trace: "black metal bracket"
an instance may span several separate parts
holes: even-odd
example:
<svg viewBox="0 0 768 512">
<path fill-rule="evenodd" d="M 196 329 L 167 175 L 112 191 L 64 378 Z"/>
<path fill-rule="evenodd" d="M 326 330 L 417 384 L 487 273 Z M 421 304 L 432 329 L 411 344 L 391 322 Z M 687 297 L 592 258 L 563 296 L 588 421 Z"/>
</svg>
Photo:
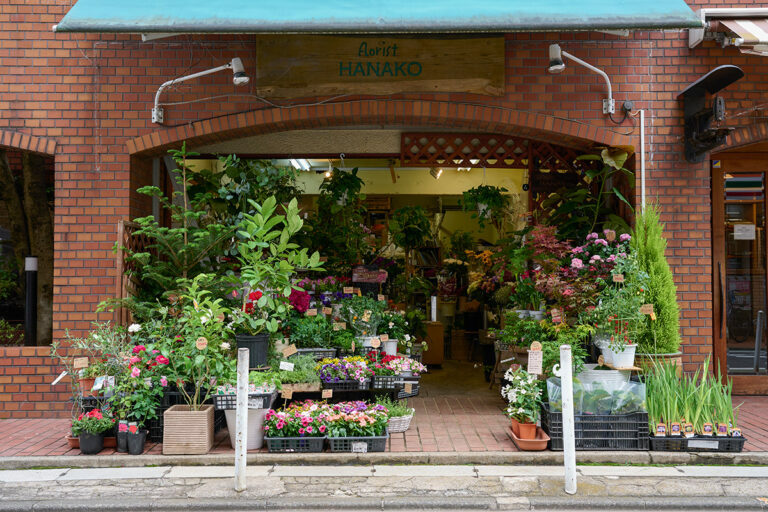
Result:
<svg viewBox="0 0 768 512">
<path fill-rule="evenodd" d="M 685 157 L 688 162 L 695 163 L 703 161 L 708 151 L 726 143 L 727 135 L 734 129 L 730 128 L 711 128 L 713 121 L 721 122 L 725 116 L 725 101 L 719 97 L 715 97 L 710 108 L 705 107 L 707 94 L 712 95 L 740 79 L 744 76 L 744 72 L 736 66 L 730 65 L 724 65 L 714 69 L 691 84 L 679 94 L 678 98 L 682 97 L 684 105 L 685 133 Z"/>
</svg>

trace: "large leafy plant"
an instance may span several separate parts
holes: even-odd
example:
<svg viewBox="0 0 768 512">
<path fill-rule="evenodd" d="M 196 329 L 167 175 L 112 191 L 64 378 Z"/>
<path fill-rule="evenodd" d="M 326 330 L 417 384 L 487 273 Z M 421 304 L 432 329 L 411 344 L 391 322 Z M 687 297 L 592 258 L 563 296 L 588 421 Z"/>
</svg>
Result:
<svg viewBox="0 0 768 512">
<path fill-rule="evenodd" d="M 289 204 L 283 206 L 284 214 L 278 214 L 278 206 L 275 197 L 269 197 L 261 205 L 251 200 L 250 204 L 255 209 L 253 214 L 245 213 L 238 227 L 240 275 L 242 283 L 259 294 L 251 308 L 245 308 L 251 295 L 243 293 L 241 307 L 230 311 L 237 332 L 257 334 L 265 330 L 271 333 L 277 332 L 280 324 L 287 316 L 289 309 L 288 299 L 293 288 L 291 280 L 297 269 L 313 270 L 321 267 L 320 257 L 318 253 L 308 254 L 308 249 L 299 247 L 292 239 L 302 228 L 303 222 L 300 216 L 296 199 L 291 200 Z"/>
<path fill-rule="evenodd" d="M 408 261 L 408 255 L 413 250 L 423 246 L 429 238 L 431 226 L 427 215 L 427 211 L 421 206 L 405 206 L 394 211 L 390 218 L 389 225 L 390 233 L 395 244 L 406 251 L 406 261 Z"/>
</svg>

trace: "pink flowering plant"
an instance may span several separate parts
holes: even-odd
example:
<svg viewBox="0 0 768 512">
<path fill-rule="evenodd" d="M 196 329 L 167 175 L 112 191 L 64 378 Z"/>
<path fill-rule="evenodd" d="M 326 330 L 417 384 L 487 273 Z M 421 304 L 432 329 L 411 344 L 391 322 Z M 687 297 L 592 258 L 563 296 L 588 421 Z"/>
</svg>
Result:
<svg viewBox="0 0 768 512">
<path fill-rule="evenodd" d="M 285 409 L 278 411 L 270 409 L 266 414 L 264 424 L 265 435 L 270 438 L 285 437 L 325 437 L 328 426 L 328 418 L 332 413 L 330 406 L 324 402 L 316 402 L 309 400 L 302 402 L 295 402 Z"/>
<path fill-rule="evenodd" d="M 406 357 L 394 356 L 387 356 L 382 361 L 384 365 L 399 374 L 411 372 L 415 375 L 427 372 L 427 368 L 420 362 Z"/>
<path fill-rule="evenodd" d="M 327 418 L 329 437 L 358 437 L 381 436 L 385 434 L 389 417 L 388 410 L 383 405 L 375 404 L 369 404 L 359 401 L 357 402 L 344 402 L 333 405 L 331 413 Z"/>
<path fill-rule="evenodd" d="M 320 378 L 323 383 L 335 383 L 354 380 L 362 383 L 371 378 L 374 374 L 373 370 L 369 367 L 366 361 L 359 357 L 352 357 L 339 360 L 337 359 L 330 359 L 321 360 L 316 368 Z"/>
</svg>

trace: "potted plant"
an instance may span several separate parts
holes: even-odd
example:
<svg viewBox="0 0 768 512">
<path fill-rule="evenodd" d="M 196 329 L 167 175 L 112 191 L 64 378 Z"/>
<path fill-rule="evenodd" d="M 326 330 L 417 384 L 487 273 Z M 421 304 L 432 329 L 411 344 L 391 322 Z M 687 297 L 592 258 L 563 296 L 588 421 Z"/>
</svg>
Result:
<svg viewBox="0 0 768 512">
<path fill-rule="evenodd" d="M 270 333 L 278 332 L 281 321 L 286 320 L 289 310 L 288 300 L 294 287 L 291 282 L 296 269 L 318 269 L 321 265 L 317 251 L 309 257 L 307 249 L 299 249 L 298 245 L 289 241 L 301 229 L 303 224 L 295 197 L 288 205 L 283 207 L 284 215 L 277 214 L 278 205 L 274 197 L 269 197 L 261 205 L 251 201 L 255 214 L 244 213 L 238 228 L 238 257 L 240 264 L 240 280 L 250 292 L 243 293 L 240 307 L 229 311 L 234 325 L 238 347 L 246 346 L 250 351 L 250 367 L 260 367 L 266 364 Z"/>
<path fill-rule="evenodd" d="M 537 377 L 520 368 L 514 369 L 510 368 L 503 377 L 509 383 L 500 390 L 502 395 L 508 403 L 505 413 L 511 420 L 513 433 L 520 439 L 536 439 L 536 422 L 539 416 L 541 404 L 541 393 Z"/>
<path fill-rule="evenodd" d="M 410 336 L 408 333 L 408 323 L 404 316 L 398 313 L 392 312 L 385 312 L 382 316 L 378 328 L 379 334 L 387 334 L 388 340 L 382 342 L 383 352 L 388 355 L 394 356 L 397 355 L 397 347 L 400 339 L 405 339 L 406 335 Z"/>
<path fill-rule="evenodd" d="M 363 402 L 343 402 L 331 406 L 332 414 L 327 420 L 328 427 L 327 432 L 331 452 L 350 452 L 354 451 L 373 452 L 382 452 L 386 450 L 386 445 L 389 434 L 387 430 L 388 414 L 386 408 L 378 404 L 370 405 Z"/>
<path fill-rule="evenodd" d="M 264 421 L 267 410 L 271 408 L 276 397 L 277 386 L 275 382 L 275 376 L 274 372 L 256 371 L 250 371 L 249 376 L 248 390 L 247 429 L 247 450 L 256 450 L 262 448 L 264 435 Z M 237 392 L 235 379 L 218 385 L 214 397 L 214 403 L 217 410 L 224 410 L 231 448 L 235 448 L 237 433 L 236 414 Z"/>
<path fill-rule="evenodd" d="M 390 433 L 400 433 L 408 430 L 415 412 L 414 408 L 408 407 L 405 400 L 393 400 L 386 396 L 380 398 L 375 402 L 386 409 L 388 415 L 387 428 Z"/>
<path fill-rule="evenodd" d="M 362 390 L 369 389 L 370 385 L 370 381 L 374 373 L 363 358 L 358 356 L 341 359 L 324 359 L 318 362 L 315 368 L 325 389 L 333 389 L 342 391 L 351 390 Z"/>
<path fill-rule="evenodd" d="M 73 435 L 79 437 L 80 449 L 83 454 L 97 454 L 103 449 L 105 433 L 114 428 L 114 419 L 103 414 L 101 410 L 94 409 L 89 412 L 84 414 L 80 414 L 77 419 L 72 421 L 71 431 Z"/>
<path fill-rule="evenodd" d="M 417 249 L 424 246 L 430 235 L 431 225 L 425 209 L 420 206 L 405 206 L 394 211 L 389 220 L 389 228 L 392 241 L 398 246 L 403 248 L 405 252 L 406 275 L 410 277 L 413 273 L 413 263 L 412 252 Z"/>
<path fill-rule="evenodd" d="M 295 315 L 288 321 L 289 337 L 289 341 L 296 346 L 300 354 L 308 354 L 313 356 L 317 359 L 321 359 L 325 357 L 335 357 L 336 353 L 336 343 L 343 341 L 339 338 L 334 336 L 333 326 L 332 322 L 327 319 L 325 315 L 307 316 L 301 316 Z"/>
<path fill-rule="evenodd" d="M 382 315 L 386 307 L 385 303 L 366 296 L 353 296 L 342 301 L 341 310 L 341 315 L 347 326 L 353 330 L 360 340 L 363 347 L 371 348 L 371 339 L 376 336 L 378 328 L 380 324 Z"/>
<path fill-rule="evenodd" d="M 268 410 L 265 415 L 264 428 L 265 438 L 269 452 L 322 452 L 327 432 L 327 421 L 333 412 L 326 403 L 317 403 L 309 400 L 304 402 L 294 402 L 283 411 Z"/>
</svg>

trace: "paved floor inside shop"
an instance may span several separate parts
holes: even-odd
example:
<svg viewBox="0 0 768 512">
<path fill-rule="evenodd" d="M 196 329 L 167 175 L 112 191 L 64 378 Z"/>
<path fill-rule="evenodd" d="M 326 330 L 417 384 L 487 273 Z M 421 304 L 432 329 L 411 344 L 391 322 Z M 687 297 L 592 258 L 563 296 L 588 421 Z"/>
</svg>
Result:
<svg viewBox="0 0 768 512">
<path fill-rule="evenodd" d="M 508 428 L 509 422 L 502 412 L 504 404 L 495 385 L 492 391 L 483 376 L 482 366 L 466 362 L 446 361 L 440 369 L 434 369 L 423 376 L 419 396 L 409 399 L 409 403 L 416 411 L 409 430 L 404 433 L 392 434 L 388 449 L 393 452 L 459 452 L 514 451 L 515 447 L 511 439 Z M 79 450 L 69 448 L 65 439 L 69 424 L 68 419 L 0 419 L 0 456 L 79 455 Z M 768 451 L 768 396 L 753 397 L 734 397 L 734 405 L 742 404 L 739 410 L 739 423 L 747 440 L 744 451 Z M 225 429 L 217 433 L 213 453 L 233 452 Z M 145 453 L 160 454 L 163 448 L 158 444 L 148 442 Z M 104 449 L 103 454 L 113 454 L 115 449 Z"/>
</svg>

